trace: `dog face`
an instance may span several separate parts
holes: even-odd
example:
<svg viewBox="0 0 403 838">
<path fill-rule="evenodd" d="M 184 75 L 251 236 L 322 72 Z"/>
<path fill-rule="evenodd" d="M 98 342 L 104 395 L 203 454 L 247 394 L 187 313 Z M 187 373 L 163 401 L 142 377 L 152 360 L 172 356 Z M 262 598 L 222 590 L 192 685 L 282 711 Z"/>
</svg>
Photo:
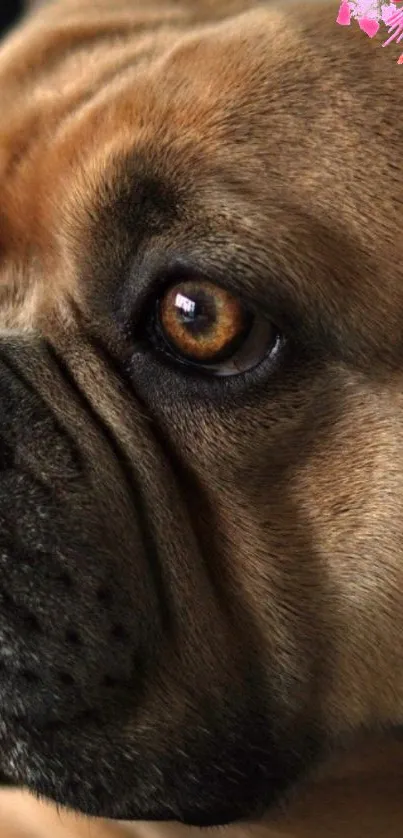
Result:
<svg viewBox="0 0 403 838">
<path fill-rule="evenodd" d="M 3 777 L 83 811 L 123 818 L 175 819 L 194 824 L 223 824 L 272 807 L 348 733 L 402 723 L 403 541 L 402 324 L 400 138 L 396 104 L 401 71 L 381 49 L 358 32 L 338 28 L 328 4 L 285 11 L 237 4 L 158 5 L 86 3 L 62 3 L 28 22 L 3 47 L 0 59 L 1 119 L 1 300 L 0 387 L 1 480 L 0 752 Z"/>
</svg>

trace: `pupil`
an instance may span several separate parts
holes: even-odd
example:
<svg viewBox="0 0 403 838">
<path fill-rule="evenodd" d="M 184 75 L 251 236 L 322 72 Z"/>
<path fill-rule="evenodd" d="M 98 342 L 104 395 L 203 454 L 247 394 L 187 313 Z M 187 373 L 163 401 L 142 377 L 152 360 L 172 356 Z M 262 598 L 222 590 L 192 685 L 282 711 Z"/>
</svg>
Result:
<svg viewBox="0 0 403 838">
<path fill-rule="evenodd" d="M 178 293 L 175 299 L 175 307 L 177 311 L 177 315 L 181 325 L 185 326 L 188 331 L 195 335 L 203 334 L 210 331 L 216 323 L 216 307 L 214 301 L 206 294 L 199 292 L 191 295 L 187 294 L 185 295 Z"/>
</svg>

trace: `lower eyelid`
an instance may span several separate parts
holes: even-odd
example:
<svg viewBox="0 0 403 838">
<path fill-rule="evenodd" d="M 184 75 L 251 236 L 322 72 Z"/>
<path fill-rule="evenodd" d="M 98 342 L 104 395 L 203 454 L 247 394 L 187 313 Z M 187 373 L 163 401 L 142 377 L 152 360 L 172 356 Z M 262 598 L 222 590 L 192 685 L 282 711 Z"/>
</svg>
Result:
<svg viewBox="0 0 403 838">
<path fill-rule="evenodd" d="M 251 363 L 241 362 L 242 349 L 237 352 L 232 359 L 217 366 L 193 362 L 177 355 L 175 353 L 166 341 L 164 337 L 159 331 L 157 324 L 150 328 L 149 335 L 149 341 L 159 356 L 178 368 L 183 368 L 193 369 L 195 373 L 200 372 L 205 378 L 209 375 L 213 378 L 226 378 L 241 375 L 260 365 L 264 359 L 270 355 L 274 358 L 280 352 L 285 340 L 278 331 L 274 331 L 274 327 L 266 321 L 262 321 L 258 324 L 263 330 L 266 325 L 268 333 L 267 343 L 261 353 L 251 354 Z M 270 329 L 273 329 L 271 341 Z"/>
</svg>

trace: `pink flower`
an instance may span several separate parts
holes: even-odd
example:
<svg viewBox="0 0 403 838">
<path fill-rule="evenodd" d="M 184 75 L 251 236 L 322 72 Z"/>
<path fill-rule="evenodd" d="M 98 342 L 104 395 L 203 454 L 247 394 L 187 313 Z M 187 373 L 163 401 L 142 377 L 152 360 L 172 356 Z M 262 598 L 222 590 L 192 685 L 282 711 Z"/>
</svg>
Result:
<svg viewBox="0 0 403 838">
<path fill-rule="evenodd" d="M 358 19 L 362 18 L 366 18 L 374 20 L 379 20 L 381 16 L 381 0 L 350 0 L 350 8 L 354 17 Z"/>
<path fill-rule="evenodd" d="M 345 26 L 350 25 L 351 21 L 351 13 L 349 4 L 346 0 L 342 0 L 339 10 L 336 22 L 340 25 Z"/>
<path fill-rule="evenodd" d="M 402 19 L 403 15 L 403 10 L 397 10 L 397 8 L 389 18 L 388 21 L 388 26 L 392 26 L 394 25 Z"/>
<path fill-rule="evenodd" d="M 381 11 L 381 20 L 386 24 L 388 24 L 392 16 L 398 11 L 396 6 L 394 2 L 390 3 L 384 4 L 383 3 Z M 397 3 L 401 0 L 396 0 Z"/>
<path fill-rule="evenodd" d="M 403 37 L 403 10 L 395 12 L 389 19 L 387 23 L 388 27 L 388 32 L 391 36 L 381 45 L 384 47 L 388 45 L 393 41 L 396 40 L 396 43 L 400 43 Z"/>
<path fill-rule="evenodd" d="M 358 22 L 361 29 L 372 39 L 377 33 L 379 29 L 379 24 L 377 20 L 371 19 L 367 17 L 361 17 L 363 18 L 358 18 Z"/>
</svg>

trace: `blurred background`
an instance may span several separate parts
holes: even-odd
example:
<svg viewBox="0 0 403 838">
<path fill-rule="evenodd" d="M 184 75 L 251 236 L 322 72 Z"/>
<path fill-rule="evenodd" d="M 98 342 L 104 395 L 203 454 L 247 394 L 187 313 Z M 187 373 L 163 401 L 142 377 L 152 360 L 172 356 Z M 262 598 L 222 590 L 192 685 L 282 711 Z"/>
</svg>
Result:
<svg viewBox="0 0 403 838">
<path fill-rule="evenodd" d="M 27 4 L 22 0 L 0 0 L 0 36 L 11 26 L 16 22 L 23 12 L 25 7 Z"/>
</svg>

